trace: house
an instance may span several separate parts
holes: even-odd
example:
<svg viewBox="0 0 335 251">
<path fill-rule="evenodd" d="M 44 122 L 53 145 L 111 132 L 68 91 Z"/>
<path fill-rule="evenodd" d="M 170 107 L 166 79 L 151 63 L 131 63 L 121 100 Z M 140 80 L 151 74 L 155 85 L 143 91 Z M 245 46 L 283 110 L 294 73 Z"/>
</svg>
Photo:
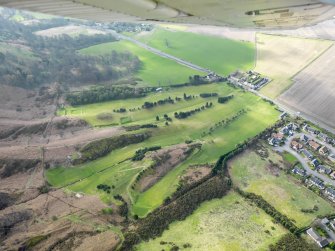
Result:
<svg viewBox="0 0 335 251">
<path fill-rule="evenodd" d="M 316 130 L 315 130 L 308 125 L 307 124 L 303 127 L 303 131 L 304 130 L 310 133 L 315 134 L 316 132 Z"/>
<path fill-rule="evenodd" d="M 273 146 L 278 146 L 279 144 L 279 142 L 275 139 L 271 137 L 271 138 L 268 139 L 268 143 Z"/>
<path fill-rule="evenodd" d="M 307 141 L 308 143 L 309 138 L 304 134 L 300 137 L 300 140 L 306 143 Z"/>
<path fill-rule="evenodd" d="M 331 173 L 330 176 L 332 179 L 335 179 L 335 171 Z"/>
<path fill-rule="evenodd" d="M 311 162 L 311 163 L 314 167 L 318 167 L 320 164 L 318 160 L 317 159 L 313 159 Z"/>
<path fill-rule="evenodd" d="M 326 134 L 322 133 L 319 133 L 318 136 L 319 138 L 325 142 L 326 142 L 327 138 L 328 138 Z"/>
<path fill-rule="evenodd" d="M 284 134 L 280 133 L 274 133 L 272 134 L 272 138 L 273 138 L 279 141 L 283 141 L 284 137 Z"/>
<path fill-rule="evenodd" d="M 320 145 L 316 142 L 312 140 L 309 140 L 308 143 L 316 152 L 320 147 Z"/>
<path fill-rule="evenodd" d="M 311 159 L 309 160 L 313 159 L 314 156 L 307 150 L 306 149 L 302 149 L 301 151 L 303 154 L 304 155 L 309 159 Z"/>
<path fill-rule="evenodd" d="M 289 123 L 287 126 L 287 128 L 291 130 L 296 131 L 299 127 L 297 124 L 293 123 Z"/>
<path fill-rule="evenodd" d="M 322 248 L 328 245 L 329 244 L 328 240 L 324 237 L 321 237 L 316 231 L 315 232 L 313 228 L 309 228 L 307 231 L 307 234 Z"/>
<path fill-rule="evenodd" d="M 296 167 L 295 166 L 292 170 L 292 173 L 295 174 L 305 177 L 303 176 L 306 176 L 306 170 L 302 168 L 303 169 Z"/>
<path fill-rule="evenodd" d="M 312 177 L 311 177 L 309 181 L 310 181 L 311 184 L 316 186 L 317 187 L 322 190 L 326 188 L 325 187 L 323 183 L 323 181 L 318 178 L 314 176 Z"/>
<path fill-rule="evenodd" d="M 303 145 L 298 142 L 294 140 L 292 140 L 291 143 L 291 148 L 297 151 L 300 151 L 303 147 Z"/>
<path fill-rule="evenodd" d="M 335 162 L 335 154 L 330 154 L 328 157 L 328 159 L 332 161 L 333 162 Z"/>
<path fill-rule="evenodd" d="M 335 231 L 335 219 L 334 219 L 330 221 L 330 225 Z"/>
<path fill-rule="evenodd" d="M 283 140 L 284 139 L 284 135 L 281 133 L 273 133 L 271 137 L 268 141 L 270 145 L 274 146 L 278 146 Z"/>
<path fill-rule="evenodd" d="M 327 189 L 326 187 L 325 193 L 328 197 L 330 199 L 334 202 L 335 202 L 335 190 L 332 188 L 328 187 Z"/>
<path fill-rule="evenodd" d="M 321 165 L 320 164 L 317 168 L 318 172 L 327 174 L 328 175 L 332 172 L 332 171 L 333 170 L 328 167 Z"/>
<path fill-rule="evenodd" d="M 325 155 L 329 152 L 329 150 L 326 146 L 322 146 L 319 150 L 320 154 Z"/>
<path fill-rule="evenodd" d="M 326 225 L 330 222 L 329 221 L 328 218 L 324 217 L 326 218 L 321 219 L 321 224 Z"/>
</svg>

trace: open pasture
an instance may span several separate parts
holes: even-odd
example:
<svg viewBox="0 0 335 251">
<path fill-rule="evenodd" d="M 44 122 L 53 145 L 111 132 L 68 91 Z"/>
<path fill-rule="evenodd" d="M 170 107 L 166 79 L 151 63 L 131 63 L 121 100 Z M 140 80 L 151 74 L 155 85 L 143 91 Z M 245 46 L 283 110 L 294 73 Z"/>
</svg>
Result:
<svg viewBox="0 0 335 251">
<path fill-rule="evenodd" d="M 254 57 L 255 53 L 254 44 L 250 42 L 244 42 L 225 39 L 220 37 L 197 34 L 189 32 L 178 31 L 174 31 L 163 29 L 157 29 L 153 32 L 139 37 L 139 40 L 148 44 L 148 45 L 175 56 L 198 65 L 209 69 L 219 74 L 225 75 L 229 74 L 238 69 L 243 70 L 251 70 L 254 66 Z"/>
<path fill-rule="evenodd" d="M 236 193 L 230 193 L 222 198 L 203 203 L 200 207 L 183 221 L 175 222 L 170 225 L 168 230 L 165 231 L 162 236 L 147 242 L 143 242 L 136 247 L 137 251 L 143 250 L 147 251 L 168 250 L 172 247 L 171 242 L 182 250 L 198 250 L 219 251 L 223 250 L 227 251 L 254 250 L 268 250 L 268 246 L 276 242 L 286 231 L 282 226 L 273 223 L 271 217 L 266 214 L 261 210 L 246 201 Z M 183 244 L 191 244 L 190 248 L 183 248 Z"/>
<path fill-rule="evenodd" d="M 294 177 L 279 170 L 277 168 L 270 164 L 269 160 L 262 160 L 260 156 L 251 151 L 247 151 L 233 160 L 230 164 L 231 168 L 231 174 L 234 185 L 245 191 L 261 195 L 262 197 L 279 211 L 293 220 L 298 227 L 302 227 L 309 224 L 319 215 L 334 213 L 334 208 L 326 201 L 313 192 L 309 190 L 301 184 Z M 270 159 L 275 163 L 282 165 L 279 161 L 281 157 L 274 152 L 270 152 Z M 300 210 L 305 209 L 313 209 L 315 206 L 319 209 L 311 213 L 305 213 Z"/>
<path fill-rule="evenodd" d="M 293 37 L 275 35 L 257 34 L 256 37 L 257 57 L 255 71 L 271 78 L 271 82 L 261 89 L 261 93 L 271 98 L 275 98 L 278 96 L 290 87 L 292 83 L 292 77 L 318 57 L 333 44 L 331 41 L 312 39 L 308 39 Z"/>
<path fill-rule="evenodd" d="M 112 51 L 125 52 L 129 52 L 137 56 L 141 60 L 142 64 L 141 68 L 135 76 L 139 78 L 147 85 L 152 86 L 167 86 L 171 85 L 184 83 L 188 81 L 189 76 L 197 75 L 203 75 L 203 73 L 189 68 L 169 59 L 161 57 L 132 43 L 128 41 L 117 41 L 119 42 L 104 43 L 93 46 L 80 50 L 80 53 L 87 55 L 93 55 L 91 56 L 102 55 L 112 53 Z"/>
</svg>

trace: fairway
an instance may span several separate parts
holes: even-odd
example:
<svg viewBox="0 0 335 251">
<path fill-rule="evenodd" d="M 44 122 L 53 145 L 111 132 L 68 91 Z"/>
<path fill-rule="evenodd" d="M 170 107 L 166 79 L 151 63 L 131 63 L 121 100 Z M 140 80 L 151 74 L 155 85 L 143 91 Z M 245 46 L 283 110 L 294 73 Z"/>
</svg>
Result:
<svg viewBox="0 0 335 251">
<path fill-rule="evenodd" d="M 144 98 L 108 102 L 67 108 L 58 113 L 70 116 L 77 116 L 88 121 L 94 126 L 106 125 L 115 123 L 121 125 L 120 117 L 128 117 L 129 121 L 125 125 L 135 125 L 151 123 L 156 124 L 159 128 L 151 129 L 152 137 L 141 143 L 117 150 L 105 157 L 78 167 L 68 168 L 58 168 L 49 170 L 47 176 L 51 184 L 57 186 L 64 185 L 101 170 L 109 166 L 113 166 L 105 172 L 93 175 L 86 180 L 81 181 L 70 187 L 70 189 L 91 193 L 97 193 L 96 186 L 96 180 L 103 181 L 109 184 L 117 183 L 113 177 L 119 168 L 117 163 L 130 157 L 140 148 L 155 146 L 165 147 L 175 145 L 188 140 L 201 143 L 203 147 L 198 151 L 194 152 L 188 159 L 174 168 L 149 189 L 141 193 L 131 190 L 125 191 L 126 185 L 117 185 L 121 189 L 116 189 L 120 194 L 131 195 L 133 204 L 132 213 L 143 217 L 163 203 L 164 199 L 171 195 L 178 187 L 180 176 L 192 164 L 214 163 L 219 156 L 235 148 L 236 144 L 241 143 L 245 140 L 254 136 L 275 122 L 278 118 L 280 113 L 273 106 L 254 95 L 239 89 L 235 89 L 223 83 L 192 87 L 172 88 L 167 92 L 155 93 Z M 97 118 L 98 114 L 112 111 L 121 107 L 129 109 L 140 106 L 145 101 L 155 101 L 169 97 L 183 97 L 183 93 L 196 96 L 192 99 L 179 101 L 173 104 L 165 104 L 149 109 L 143 109 L 132 112 L 127 111 L 121 115 L 113 112 L 110 120 L 102 121 Z M 207 102 L 213 102 L 212 107 L 191 116 L 186 119 L 174 119 L 174 112 L 193 109 L 205 104 Z M 201 93 L 210 91 L 218 93 L 220 96 L 235 95 L 230 101 L 224 104 L 217 103 L 217 98 L 205 98 L 197 97 Z M 215 124 L 233 116 L 243 108 L 246 112 L 237 119 L 224 127 L 220 126 L 215 128 Z M 142 168 L 132 170 L 125 175 L 125 182 L 131 186 L 131 182 Z M 173 119 L 167 127 L 165 124 L 164 113 Z M 129 161 L 122 164 L 124 169 L 130 169 L 127 165 L 133 166 Z M 137 163 L 137 167 L 144 166 L 146 169 L 146 164 Z M 157 114 L 161 120 L 156 121 Z M 210 127 L 214 129 L 209 133 Z"/>
<path fill-rule="evenodd" d="M 295 222 L 298 227 L 302 227 L 309 224 L 319 215 L 324 215 L 335 212 L 335 211 L 329 203 L 322 198 L 299 183 L 300 182 L 290 175 L 286 174 L 282 171 L 274 171 L 270 166 L 268 160 L 262 160 L 260 156 L 251 151 L 247 151 L 233 160 L 231 164 L 231 174 L 234 185 L 239 187 L 243 190 L 260 195 L 280 212 L 286 215 Z M 272 161 L 281 165 L 278 161 L 281 157 L 275 153 L 270 153 L 271 159 Z M 319 209 L 312 213 L 303 213 L 301 209 L 313 209 L 315 205 Z M 277 175 L 274 173 L 280 173 Z"/>
<path fill-rule="evenodd" d="M 145 85 L 154 86 L 168 86 L 187 82 L 189 77 L 198 74 L 203 76 L 203 73 L 189 68 L 185 66 L 179 64 L 169 59 L 161 57 L 130 42 L 126 41 L 120 41 L 116 42 L 105 43 L 93 46 L 80 50 L 80 53 L 84 55 L 93 55 L 91 56 L 102 55 L 112 53 L 112 51 L 123 52 L 129 52 L 137 56 L 142 62 L 142 66 L 140 70 L 136 73 L 136 77 L 140 78 L 144 83 Z"/>
<path fill-rule="evenodd" d="M 135 250 L 140 251 L 170 250 L 172 243 L 177 246 L 182 250 L 207 251 L 216 251 L 267 250 L 269 245 L 275 243 L 286 231 L 282 226 L 273 223 L 271 217 L 264 213 L 262 210 L 255 207 L 236 194 L 232 192 L 221 199 L 217 199 L 204 203 L 195 211 L 183 221 L 175 222 L 170 225 L 168 230 L 165 231 L 162 236 L 150 241 L 141 243 Z M 183 244 L 191 244 L 190 248 L 183 248 Z"/>
<path fill-rule="evenodd" d="M 189 32 L 177 31 L 172 31 L 157 28 L 154 32 L 139 37 L 139 40 L 148 44 L 148 45 L 170 54 L 208 69 L 222 75 L 227 75 L 239 69 L 242 70 L 251 70 L 254 66 L 254 61 L 255 53 L 254 44 L 250 42 L 244 42 L 226 39 L 219 37 L 202 35 Z"/>
<path fill-rule="evenodd" d="M 316 39 L 308 39 L 284 36 L 262 34 L 258 33 L 256 36 L 257 46 L 257 58 L 255 71 L 271 78 L 271 82 L 261 89 L 260 93 L 274 99 L 289 88 L 293 82 L 291 78 L 318 57 L 333 44 L 331 41 Z"/>
</svg>

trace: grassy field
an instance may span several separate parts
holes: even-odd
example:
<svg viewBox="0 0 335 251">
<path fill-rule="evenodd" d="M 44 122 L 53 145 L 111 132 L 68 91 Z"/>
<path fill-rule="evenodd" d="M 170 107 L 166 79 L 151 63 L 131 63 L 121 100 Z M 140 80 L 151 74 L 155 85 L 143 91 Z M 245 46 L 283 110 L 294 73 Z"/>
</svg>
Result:
<svg viewBox="0 0 335 251">
<path fill-rule="evenodd" d="M 263 250 L 267 250 L 269 245 L 276 242 L 286 231 L 279 225 L 273 223 L 271 218 L 261 210 L 251 205 L 235 193 L 230 193 L 222 198 L 203 203 L 195 212 L 183 221 L 172 223 L 162 236 L 148 242 L 144 242 L 137 246 L 135 250 L 142 251 L 170 250 L 171 244 L 160 245 L 160 242 L 171 242 L 182 250 L 203 251 L 201 250 L 212 251 L 220 251 Z M 185 243 L 190 243 L 192 248 L 182 248 Z"/>
<path fill-rule="evenodd" d="M 226 75 L 238 69 L 245 70 L 251 70 L 254 66 L 254 62 L 255 52 L 253 43 L 236 41 L 214 36 L 209 36 L 180 31 L 174 31 L 163 29 L 157 29 L 153 32 L 139 37 L 139 40 L 146 43 L 151 46 L 165 52 L 214 71 L 219 74 Z"/>
<path fill-rule="evenodd" d="M 80 35 L 85 35 L 87 36 L 99 34 L 106 34 L 106 32 L 99 30 L 77 25 L 66 25 L 68 26 L 63 26 L 46 29 L 35 32 L 36 35 L 38 35 L 46 37 L 55 37 L 64 35 L 68 35 L 72 37 L 77 37 Z"/>
<path fill-rule="evenodd" d="M 95 175 L 84 181 L 79 182 L 69 188 L 79 191 L 95 193 L 96 180 L 104 179 L 108 184 L 112 184 L 113 176 L 118 168 L 117 163 L 132 156 L 138 148 L 158 145 L 163 147 L 182 143 L 186 140 L 192 140 L 202 143 L 202 148 L 191 156 L 185 161 L 171 171 L 153 186 L 143 193 L 132 192 L 133 204 L 132 213 L 144 216 L 162 203 L 164 199 L 170 195 L 176 190 L 181 174 L 190 164 L 194 164 L 215 162 L 219 156 L 233 149 L 237 143 L 241 143 L 245 140 L 254 136 L 276 121 L 280 113 L 272 106 L 253 94 L 232 88 L 225 83 L 194 87 L 176 88 L 171 89 L 167 92 L 155 93 L 143 99 L 133 99 L 66 108 L 66 115 L 71 116 L 77 116 L 88 121 L 93 125 L 120 123 L 120 116 L 130 118 L 128 125 L 137 124 L 153 123 L 158 125 L 158 129 L 152 129 L 152 137 L 140 144 L 132 145 L 114 152 L 105 157 L 81 166 L 73 168 L 58 168 L 49 170 L 47 176 L 50 183 L 56 186 L 64 185 L 103 169 L 107 166 L 116 165 L 104 173 Z M 196 95 L 209 91 L 218 93 L 222 96 L 233 94 L 234 98 L 225 104 L 217 104 L 217 98 L 195 98 L 189 101 L 181 101 L 174 104 L 169 104 L 158 106 L 152 109 L 142 109 L 135 112 L 127 112 L 121 115 L 111 111 L 120 107 L 131 108 L 140 106 L 145 100 L 154 101 L 168 97 L 182 97 L 184 92 L 188 95 Z M 207 102 L 213 102 L 213 107 L 200 112 L 185 119 L 179 120 L 174 118 L 174 111 L 185 111 L 196 108 Z M 218 122 L 234 115 L 242 109 L 248 111 L 226 127 L 219 127 L 210 134 L 202 135 Z M 112 112 L 113 119 L 107 121 L 101 121 L 95 116 L 105 112 Z M 129 185 L 134 176 L 143 169 L 139 168 L 124 178 Z M 173 120 L 167 127 L 163 118 L 163 114 L 168 114 Z M 123 169 L 130 169 L 131 163 L 125 162 Z M 156 114 L 160 117 L 160 121 L 156 122 Z M 126 195 L 126 191 L 118 191 L 118 192 Z M 59 113 L 64 114 L 65 110 Z"/>
<path fill-rule="evenodd" d="M 324 215 L 335 211 L 329 203 L 313 192 L 309 190 L 291 176 L 281 171 L 274 171 L 270 166 L 268 160 L 262 160 L 261 157 L 254 152 L 249 151 L 238 157 L 231 163 L 231 174 L 234 184 L 246 191 L 261 195 L 266 200 L 271 204 L 279 211 L 295 221 L 298 227 L 309 225 L 318 215 Z M 301 212 L 301 209 L 312 209 L 315 205 L 320 209 L 313 213 L 305 213 Z M 275 163 L 279 163 L 280 156 L 272 152 L 270 156 L 271 160 Z"/>
<path fill-rule="evenodd" d="M 21 45 L 11 44 L 4 42 L 0 42 L 0 52 L 3 53 L 10 53 L 23 60 L 37 60 L 37 59 L 29 47 L 26 47 Z"/>
<path fill-rule="evenodd" d="M 288 162 L 288 163 L 292 165 L 296 163 L 297 161 L 298 163 L 298 159 L 293 155 L 288 152 L 284 152 L 283 155 L 283 159 Z"/>
<path fill-rule="evenodd" d="M 101 44 L 90 47 L 80 50 L 80 53 L 87 55 L 102 55 L 107 53 L 111 53 L 113 50 L 121 52 L 129 51 L 135 55 L 140 59 L 142 63 L 142 67 L 140 71 L 135 75 L 144 81 L 144 83 L 151 86 L 162 86 L 178 84 L 187 82 L 189 76 L 197 74 L 203 75 L 203 73 L 193 70 L 185 66 L 179 64 L 174 61 L 161 57 L 142 48 L 130 42 L 126 41 L 121 41 L 115 42 Z"/>
<path fill-rule="evenodd" d="M 324 40 L 314 39 L 307 39 L 284 36 L 260 34 L 257 34 L 257 58 L 255 71 L 256 71 L 269 77 L 274 80 L 260 90 L 261 93 L 271 98 L 275 98 L 289 88 L 293 82 L 291 78 L 306 66 L 308 65 L 332 45 L 333 42 Z"/>
</svg>

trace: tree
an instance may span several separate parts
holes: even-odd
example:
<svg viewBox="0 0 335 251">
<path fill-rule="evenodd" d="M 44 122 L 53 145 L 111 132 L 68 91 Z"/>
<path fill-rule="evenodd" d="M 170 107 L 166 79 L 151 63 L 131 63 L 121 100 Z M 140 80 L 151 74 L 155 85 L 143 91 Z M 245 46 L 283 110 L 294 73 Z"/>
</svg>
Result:
<svg viewBox="0 0 335 251">
<path fill-rule="evenodd" d="M 156 117 L 156 121 L 159 121 L 160 120 L 158 114 Z"/>
</svg>

